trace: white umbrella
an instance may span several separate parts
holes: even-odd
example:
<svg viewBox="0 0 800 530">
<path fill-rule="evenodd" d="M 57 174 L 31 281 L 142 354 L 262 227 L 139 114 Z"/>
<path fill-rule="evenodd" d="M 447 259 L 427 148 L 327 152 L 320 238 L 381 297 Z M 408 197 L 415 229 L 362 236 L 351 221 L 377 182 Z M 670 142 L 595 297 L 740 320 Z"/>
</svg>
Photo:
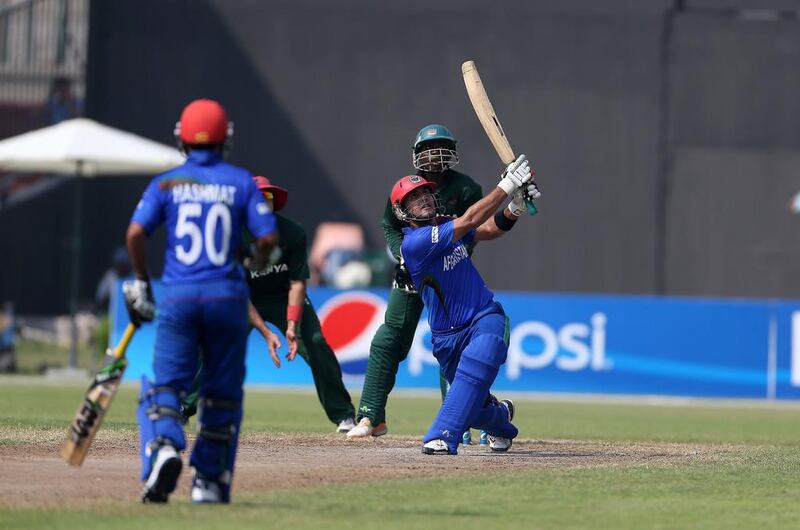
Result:
<svg viewBox="0 0 800 530">
<path fill-rule="evenodd" d="M 0 141 L 0 171 L 40 172 L 91 177 L 118 174 L 155 174 L 181 164 L 184 160 L 177 149 L 83 118 L 76 118 Z"/>
<path fill-rule="evenodd" d="M 181 164 L 185 160 L 177 149 L 83 118 L 76 118 L 0 141 L 0 171 L 11 172 L 36 172 L 84 177 L 116 175 L 156 174 Z M 79 183 L 75 185 L 74 205 L 70 307 L 73 318 L 72 344 L 70 354 L 70 367 L 76 367 L 77 330 L 75 320 L 78 304 L 78 284 L 79 276 L 81 196 Z"/>
</svg>

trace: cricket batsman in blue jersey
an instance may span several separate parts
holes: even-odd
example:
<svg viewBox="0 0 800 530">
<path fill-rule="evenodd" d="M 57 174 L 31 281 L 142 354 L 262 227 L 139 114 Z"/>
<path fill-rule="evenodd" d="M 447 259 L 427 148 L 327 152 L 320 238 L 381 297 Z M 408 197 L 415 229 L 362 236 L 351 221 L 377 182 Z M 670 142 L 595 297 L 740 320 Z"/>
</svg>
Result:
<svg viewBox="0 0 800 530">
<path fill-rule="evenodd" d="M 277 242 L 276 220 L 248 171 L 223 161 L 224 146 L 232 134 L 232 125 L 220 103 L 210 100 L 195 100 L 184 109 L 175 131 L 187 159 L 184 164 L 155 177 L 148 186 L 131 219 L 127 234 L 127 246 L 136 279 L 122 286 L 133 319 L 149 321 L 155 317 L 155 304 L 145 265 L 145 239 L 161 224 L 166 225 L 167 237 L 162 297 L 159 301 L 153 366 L 154 382 L 144 379 L 137 417 L 140 426 L 143 488 L 142 502 L 165 503 L 176 484 L 183 465 L 179 452 L 187 448 L 179 402 L 190 388 L 202 354 L 203 369 L 201 378 L 197 438 L 189 461 L 194 470 L 191 499 L 194 503 L 228 503 L 242 413 L 246 339 L 250 330 L 248 319 L 248 291 L 243 270 L 236 258 L 243 226 L 256 237 L 254 260 L 263 266 Z"/>
<path fill-rule="evenodd" d="M 519 430 L 512 424 L 514 405 L 510 400 L 498 401 L 489 390 L 506 358 L 508 343 L 508 319 L 472 263 L 467 247 L 474 242 L 494 239 L 508 232 L 526 209 L 525 200 L 540 197 L 525 155 L 521 155 L 504 172 L 497 187 L 467 209 L 461 217 L 452 219 L 440 216 L 441 210 L 435 191 L 435 184 L 417 175 L 403 177 L 395 184 L 390 198 L 395 215 L 408 226 L 403 228 L 402 258 L 428 310 L 434 356 L 440 364 L 445 378 L 451 385 L 438 414 L 423 440 L 422 453 L 456 455 L 463 432 L 470 427 L 488 432 L 490 449 L 500 452 L 508 451 Z M 511 195 L 513 200 L 501 211 L 496 211 Z"/>
</svg>

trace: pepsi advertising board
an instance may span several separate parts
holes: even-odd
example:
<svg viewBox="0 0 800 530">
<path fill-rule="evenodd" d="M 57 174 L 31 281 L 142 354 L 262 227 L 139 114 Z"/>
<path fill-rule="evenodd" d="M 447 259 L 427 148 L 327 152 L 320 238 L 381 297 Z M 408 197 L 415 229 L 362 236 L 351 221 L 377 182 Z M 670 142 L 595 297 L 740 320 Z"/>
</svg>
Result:
<svg viewBox="0 0 800 530">
<path fill-rule="evenodd" d="M 493 387 L 496 391 L 682 396 L 693 397 L 794 399 L 800 397 L 800 302 L 755 300 L 750 301 L 688 298 L 500 293 L 495 294 L 511 321 L 508 356 Z M 367 364 L 370 342 L 383 320 L 389 289 L 345 290 L 310 288 L 308 293 L 319 315 L 323 333 L 338 357 L 348 388 L 360 390 Z M 273 366 L 261 335 L 254 331 L 248 339 L 246 384 L 314 386 L 310 370 L 300 356 L 293 362 L 285 362 L 286 344 L 281 348 L 282 367 Z M 432 355 L 427 313 L 422 314 L 408 358 L 399 366 L 396 388 L 438 389 L 438 365 Z M 143 373 L 152 376 L 151 362 L 156 326 L 147 323 L 136 334 L 127 352 L 129 364 L 125 379 L 138 379 Z M 120 288 L 112 301 L 112 342 L 119 340 L 128 321 Z M 160 284 L 154 283 L 155 297 L 159 300 Z"/>
</svg>

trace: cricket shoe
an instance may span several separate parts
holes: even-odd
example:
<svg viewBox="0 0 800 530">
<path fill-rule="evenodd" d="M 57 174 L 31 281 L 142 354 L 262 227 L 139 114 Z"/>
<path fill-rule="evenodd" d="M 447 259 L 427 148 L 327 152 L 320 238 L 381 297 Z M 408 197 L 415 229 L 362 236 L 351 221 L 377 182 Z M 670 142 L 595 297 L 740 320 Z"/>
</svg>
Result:
<svg viewBox="0 0 800 530">
<path fill-rule="evenodd" d="M 488 433 L 485 432 L 487 431 L 481 430 L 480 433 L 479 441 L 479 445 L 484 446 L 485 446 L 489 444 Z"/>
<path fill-rule="evenodd" d="M 179 475 L 182 469 L 182 462 L 180 457 L 174 447 L 170 445 L 164 445 L 159 448 L 149 476 L 145 484 L 142 494 L 142 503 L 164 503 L 168 502 L 168 496 L 175 489 Z"/>
<path fill-rule="evenodd" d="M 336 431 L 338 433 L 347 433 L 351 430 L 356 427 L 355 419 L 351 418 L 347 418 L 340 421 L 338 424 Z"/>
<path fill-rule="evenodd" d="M 435 439 L 425 443 L 422 447 L 422 453 L 429 455 L 435 455 L 439 454 L 443 455 L 447 455 L 451 454 L 447 444 L 443 440 L 439 439 Z"/>
<path fill-rule="evenodd" d="M 224 501 L 220 485 L 215 482 L 195 477 L 193 483 L 190 494 L 190 499 L 193 504 L 210 504 L 223 503 Z"/>
<path fill-rule="evenodd" d="M 368 418 L 364 417 L 360 421 L 354 428 L 349 430 L 346 435 L 347 439 L 358 439 L 370 437 L 378 437 L 386 434 L 388 430 L 386 423 L 382 422 L 374 427 Z"/>
<path fill-rule="evenodd" d="M 506 452 L 512 447 L 512 439 L 509 438 L 499 437 L 488 435 L 489 446 L 492 452 Z M 512 401 L 507 399 L 500 400 L 500 404 L 506 407 L 507 411 L 508 411 L 509 421 L 512 421 L 514 417 L 514 405 Z"/>
</svg>

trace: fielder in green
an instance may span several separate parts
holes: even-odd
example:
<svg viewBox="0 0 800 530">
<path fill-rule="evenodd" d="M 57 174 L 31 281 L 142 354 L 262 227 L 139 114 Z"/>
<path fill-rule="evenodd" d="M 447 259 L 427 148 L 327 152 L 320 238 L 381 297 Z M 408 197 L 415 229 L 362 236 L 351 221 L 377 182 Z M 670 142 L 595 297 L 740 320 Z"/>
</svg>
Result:
<svg viewBox="0 0 800 530">
<path fill-rule="evenodd" d="M 408 355 L 423 308 L 422 299 L 417 293 L 402 260 L 400 249 L 403 239 L 402 225 L 393 212 L 388 198 L 382 222 L 385 238 L 390 251 L 398 263 L 390 293 L 384 321 L 372 341 L 365 380 L 357 415 L 358 425 L 346 434 L 349 439 L 380 436 L 388 432 L 385 415 L 385 409 L 389 394 L 394 386 L 399 365 Z M 450 131 L 442 125 L 432 124 L 421 129 L 417 135 L 413 147 L 412 161 L 418 175 L 437 184 L 437 193 L 447 216 L 460 217 L 473 204 L 482 198 L 482 188 L 466 175 L 452 169 L 459 161 L 455 139 Z M 440 376 L 440 385 L 443 397 L 447 391 L 447 382 Z M 471 438 L 468 430 L 464 435 L 464 444 L 470 443 Z"/>
<path fill-rule="evenodd" d="M 336 431 L 344 434 L 355 426 L 353 403 L 343 383 L 341 369 L 334 353 L 324 338 L 318 317 L 306 293 L 306 281 L 309 277 L 307 242 L 307 236 L 302 226 L 294 221 L 276 213 L 277 226 L 280 237 L 280 257 L 277 262 L 258 270 L 248 270 L 247 282 L 250 290 L 250 322 L 264 337 L 274 364 L 280 368 L 280 360 L 276 353 L 276 347 L 280 345 L 279 339 L 263 322 L 269 322 L 285 332 L 288 347 L 287 360 L 292 361 L 298 353 L 310 366 L 319 399 L 329 419 L 337 426 Z M 275 213 L 283 208 L 288 200 L 288 191 L 272 184 L 264 176 L 255 176 L 254 181 Z M 185 409 L 191 413 L 197 399 L 193 393 L 183 403 Z"/>
</svg>

